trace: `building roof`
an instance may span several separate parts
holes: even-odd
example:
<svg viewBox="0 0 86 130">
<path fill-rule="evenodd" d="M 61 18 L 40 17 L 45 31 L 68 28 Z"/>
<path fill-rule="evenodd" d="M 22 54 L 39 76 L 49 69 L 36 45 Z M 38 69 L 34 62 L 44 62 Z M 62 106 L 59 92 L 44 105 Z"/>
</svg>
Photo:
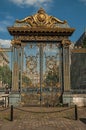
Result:
<svg viewBox="0 0 86 130">
<path fill-rule="evenodd" d="M 75 45 L 76 46 L 81 46 L 82 47 L 83 46 L 83 42 L 85 38 L 86 40 L 86 31 L 85 31 L 76 42 Z"/>
</svg>

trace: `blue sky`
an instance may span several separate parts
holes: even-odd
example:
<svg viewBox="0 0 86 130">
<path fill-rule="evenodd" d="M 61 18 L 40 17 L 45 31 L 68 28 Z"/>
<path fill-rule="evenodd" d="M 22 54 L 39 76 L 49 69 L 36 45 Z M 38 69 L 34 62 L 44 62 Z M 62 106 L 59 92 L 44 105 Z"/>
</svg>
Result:
<svg viewBox="0 0 86 130">
<path fill-rule="evenodd" d="M 86 0 L 0 0 L 0 43 L 3 44 L 8 44 L 12 38 L 8 32 L 7 29 L 8 26 L 12 26 L 14 23 L 16 19 L 22 19 L 28 16 L 32 15 L 36 13 L 40 7 L 43 7 L 48 14 L 56 17 L 60 19 L 61 20 L 67 20 L 67 21 L 71 28 L 72 27 L 76 29 L 74 33 L 71 37 L 70 39 L 74 42 L 77 41 L 77 40 L 85 30 L 86 26 Z"/>
</svg>

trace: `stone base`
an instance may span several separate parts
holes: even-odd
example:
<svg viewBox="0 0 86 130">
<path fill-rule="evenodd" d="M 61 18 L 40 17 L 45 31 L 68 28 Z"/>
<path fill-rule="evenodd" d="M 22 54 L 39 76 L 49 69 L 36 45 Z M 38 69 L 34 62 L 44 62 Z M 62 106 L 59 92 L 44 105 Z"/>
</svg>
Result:
<svg viewBox="0 0 86 130">
<path fill-rule="evenodd" d="M 84 94 L 70 94 L 70 92 L 68 93 L 64 93 L 63 96 L 63 104 L 67 104 L 68 102 L 69 106 L 71 106 L 76 104 L 78 106 L 86 106 L 86 95 Z"/>
<path fill-rule="evenodd" d="M 9 96 L 9 105 L 13 105 L 16 106 L 20 105 L 21 101 L 21 94 L 19 93 L 13 92 L 15 93 L 10 93 Z"/>
<path fill-rule="evenodd" d="M 68 104 L 69 106 L 73 105 L 73 95 L 70 94 L 70 92 L 68 93 L 64 93 L 63 96 L 63 104 Z"/>
</svg>

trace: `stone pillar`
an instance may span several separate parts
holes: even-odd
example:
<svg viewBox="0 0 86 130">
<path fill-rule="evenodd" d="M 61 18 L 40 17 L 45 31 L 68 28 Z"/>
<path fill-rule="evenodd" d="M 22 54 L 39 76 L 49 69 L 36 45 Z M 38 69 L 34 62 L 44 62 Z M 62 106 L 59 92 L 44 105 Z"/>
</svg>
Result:
<svg viewBox="0 0 86 130">
<path fill-rule="evenodd" d="M 69 40 L 65 40 L 62 42 L 63 48 L 63 71 L 64 85 L 64 92 L 66 93 L 70 91 L 70 48 L 69 50 L 70 41 Z"/>
<path fill-rule="evenodd" d="M 19 73 L 19 68 L 17 60 L 17 51 L 14 45 L 13 47 L 13 53 L 12 66 L 12 92 L 16 91 L 17 93 L 18 91 L 18 83 L 19 75 L 18 77 Z"/>
<path fill-rule="evenodd" d="M 13 58 L 12 65 L 13 63 L 12 76 L 12 91 L 17 92 L 21 92 L 22 80 L 22 51 L 23 53 L 22 48 L 20 42 L 20 41 L 13 40 L 12 43 L 13 41 L 12 45 L 13 43 Z"/>
</svg>

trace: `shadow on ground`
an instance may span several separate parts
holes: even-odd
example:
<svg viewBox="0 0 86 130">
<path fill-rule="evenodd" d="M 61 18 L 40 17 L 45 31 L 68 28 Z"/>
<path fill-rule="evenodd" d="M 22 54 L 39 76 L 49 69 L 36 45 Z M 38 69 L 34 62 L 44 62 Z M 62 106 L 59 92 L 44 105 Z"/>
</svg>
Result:
<svg viewBox="0 0 86 130">
<path fill-rule="evenodd" d="M 85 125 L 86 123 L 86 118 L 80 118 L 80 122 L 81 120 Z"/>
</svg>

